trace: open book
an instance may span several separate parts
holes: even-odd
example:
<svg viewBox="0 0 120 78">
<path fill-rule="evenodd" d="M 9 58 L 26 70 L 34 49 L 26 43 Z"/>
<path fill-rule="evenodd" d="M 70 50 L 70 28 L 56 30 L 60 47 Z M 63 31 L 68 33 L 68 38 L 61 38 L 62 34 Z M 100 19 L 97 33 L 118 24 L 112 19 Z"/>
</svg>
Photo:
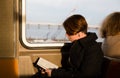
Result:
<svg viewBox="0 0 120 78">
<path fill-rule="evenodd" d="M 58 68 L 58 66 L 49 61 L 45 59 L 40 57 L 39 59 L 38 57 L 36 64 L 42 68 L 45 69 L 54 68 Z"/>
</svg>

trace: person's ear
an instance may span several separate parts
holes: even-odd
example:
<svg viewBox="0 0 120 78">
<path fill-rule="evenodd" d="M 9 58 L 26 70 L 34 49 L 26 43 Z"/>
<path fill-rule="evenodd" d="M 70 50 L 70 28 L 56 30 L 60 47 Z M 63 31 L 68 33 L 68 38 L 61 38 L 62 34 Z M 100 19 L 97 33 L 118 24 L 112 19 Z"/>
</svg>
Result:
<svg viewBox="0 0 120 78">
<path fill-rule="evenodd" d="M 80 33 L 78 33 L 78 37 L 80 37 Z"/>
<path fill-rule="evenodd" d="M 77 35 L 78 35 L 79 38 L 81 34 L 81 33 L 80 31 Z"/>
</svg>

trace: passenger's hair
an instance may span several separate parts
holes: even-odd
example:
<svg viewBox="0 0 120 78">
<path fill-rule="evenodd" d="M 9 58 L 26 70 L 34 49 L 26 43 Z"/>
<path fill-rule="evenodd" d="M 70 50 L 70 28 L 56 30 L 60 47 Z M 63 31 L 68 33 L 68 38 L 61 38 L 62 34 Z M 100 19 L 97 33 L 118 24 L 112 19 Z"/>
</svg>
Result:
<svg viewBox="0 0 120 78">
<path fill-rule="evenodd" d="M 106 38 L 108 36 L 113 36 L 119 33 L 120 31 L 120 12 L 114 12 L 110 14 L 104 19 L 104 20 L 101 27 L 100 32 L 100 34 L 102 38 Z"/>
<path fill-rule="evenodd" d="M 79 32 L 87 33 L 88 24 L 87 23 L 85 19 L 82 15 L 76 14 L 77 15 L 73 15 L 67 18 L 63 23 L 63 25 L 65 29 L 67 34 L 70 35 L 74 35 L 78 33 Z"/>
</svg>

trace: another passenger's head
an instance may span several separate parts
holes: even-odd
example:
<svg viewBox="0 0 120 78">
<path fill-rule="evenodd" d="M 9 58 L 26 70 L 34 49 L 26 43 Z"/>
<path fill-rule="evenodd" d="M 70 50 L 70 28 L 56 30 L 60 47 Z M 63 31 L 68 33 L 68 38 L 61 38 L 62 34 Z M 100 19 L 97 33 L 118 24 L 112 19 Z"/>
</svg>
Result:
<svg viewBox="0 0 120 78">
<path fill-rule="evenodd" d="M 81 33 L 86 34 L 87 32 L 88 25 L 84 17 L 82 15 L 76 14 L 76 15 L 73 15 L 69 17 L 64 21 L 63 25 L 66 31 L 66 33 L 70 37 L 75 39 L 72 39 L 71 41 L 77 40 L 76 39 L 80 39 L 78 38 L 81 35 L 79 33 L 81 32 Z M 75 36 L 73 37 L 73 36 Z M 78 34 L 78 35 L 77 34 Z M 76 35 L 77 35 L 77 36 Z M 78 36 L 78 37 L 77 37 Z M 82 36 L 81 37 L 82 37 Z M 77 37 L 77 38 L 76 37 Z"/>
<path fill-rule="evenodd" d="M 112 36 L 116 35 L 120 33 L 120 12 L 115 12 L 110 14 L 104 19 L 104 20 L 101 27 L 100 32 L 100 34 L 102 38 L 106 38 L 108 36 Z"/>
</svg>

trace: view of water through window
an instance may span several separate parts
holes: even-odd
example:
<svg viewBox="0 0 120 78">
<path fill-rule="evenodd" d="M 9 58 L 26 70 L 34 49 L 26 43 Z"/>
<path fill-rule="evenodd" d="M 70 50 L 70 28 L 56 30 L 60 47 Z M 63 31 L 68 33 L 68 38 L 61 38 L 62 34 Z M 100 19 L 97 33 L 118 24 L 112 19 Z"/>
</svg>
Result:
<svg viewBox="0 0 120 78">
<path fill-rule="evenodd" d="M 100 42 L 103 40 L 99 35 L 99 30 L 101 23 L 106 16 L 111 13 L 115 11 L 120 11 L 120 4 L 119 6 L 120 0 L 26 0 L 26 23 L 25 32 L 26 38 L 29 43 L 58 43 L 69 42 L 65 35 L 65 31 L 62 25 L 62 22 L 68 17 L 74 14 L 79 14 L 83 15 L 86 19 L 88 23 L 89 28 L 88 31 L 97 33 L 98 37 L 99 37 L 97 41 L 101 41 Z"/>
</svg>

